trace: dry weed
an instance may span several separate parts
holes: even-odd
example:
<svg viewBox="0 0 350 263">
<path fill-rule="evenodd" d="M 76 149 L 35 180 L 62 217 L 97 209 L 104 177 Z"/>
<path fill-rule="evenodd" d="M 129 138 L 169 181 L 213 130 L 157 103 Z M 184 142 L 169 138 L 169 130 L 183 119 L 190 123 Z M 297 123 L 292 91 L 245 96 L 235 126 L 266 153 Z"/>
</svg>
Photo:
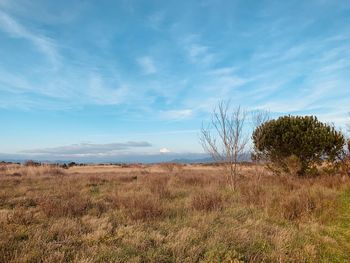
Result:
<svg viewBox="0 0 350 263">
<path fill-rule="evenodd" d="M 221 210 L 224 206 L 224 201 L 222 196 L 220 193 L 213 191 L 204 191 L 196 193 L 192 196 L 191 201 L 191 207 L 196 210 L 205 211 Z"/>
<path fill-rule="evenodd" d="M 1 165 L 0 188 L 0 262 L 204 262 L 311 262 L 330 261 L 336 252 L 343 256 L 337 261 L 346 263 L 347 243 L 340 247 L 340 243 L 345 241 L 346 231 L 341 231 L 341 237 L 335 235 L 334 215 L 342 212 L 339 201 L 350 187 L 350 178 L 346 176 L 321 176 L 313 178 L 304 178 L 289 176 L 274 176 L 262 168 L 246 165 L 241 169 L 244 174 L 238 184 L 238 191 L 233 192 L 226 184 L 226 179 L 218 166 L 189 166 L 170 177 L 157 167 L 147 166 L 147 173 L 140 172 L 146 166 L 115 166 L 81 167 L 76 166 L 64 171 L 64 176 L 60 176 L 60 168 L 48 166 Z M 329 255 L 324 254 L 324 248 L 328 248 Z M 8 176 L 17 173 L 22 176 Z"/>
</svg>

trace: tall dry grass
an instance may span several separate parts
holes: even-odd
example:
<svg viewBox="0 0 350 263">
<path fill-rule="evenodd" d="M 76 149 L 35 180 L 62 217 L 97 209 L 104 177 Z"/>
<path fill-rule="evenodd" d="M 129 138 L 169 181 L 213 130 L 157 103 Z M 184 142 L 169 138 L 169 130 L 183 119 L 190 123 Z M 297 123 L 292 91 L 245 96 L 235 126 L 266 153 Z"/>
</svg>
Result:
<svg viewBox="0 0 350 263">
<path fill-rule="evenodd" d="M 346 260 L 346 247 L 339 247 L 340 239 L 334 233 L 335 219 L 342 214 L 340 199 L 350 187 L 349 177 L 343 176 L 322 176 L 314 178 L 302 178 L 287 176 L 275 176 L 260 166 L 244 166 L 242 176 L 238 182 L 238 191 L 233 192 L 226 184 L 226 180 L 218 167 L 188 166 L 182 168 L 181 173 L 171 173 L 159 166 L 135 167 L 73 167 L 65 171 L 53 166 L 26 167 L 18 165 L 10 165 L 0 170 L 0 262 L 323 262 L 336 257 Z"/>
<path fill-rule="evenodd" d="M 64 169 L 61 168 L 55 165 L 48 165 L 50 164 L 37 166 L 28 165 L 12 164 L 7 164 L 9 165 L 4 165 L 0 166 L 0 175 L 4 175 L 17 177 L 24 176 L 53 176 L 64 175 L 65 173 Z"/>
</svg>

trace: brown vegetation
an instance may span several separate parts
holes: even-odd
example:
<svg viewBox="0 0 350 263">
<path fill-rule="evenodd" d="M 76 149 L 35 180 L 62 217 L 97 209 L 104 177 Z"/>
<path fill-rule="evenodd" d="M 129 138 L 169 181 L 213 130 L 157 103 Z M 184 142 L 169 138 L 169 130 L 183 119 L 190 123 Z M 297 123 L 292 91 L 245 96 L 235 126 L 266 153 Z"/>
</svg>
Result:
<svg viewBox="0 0 350 263">
<path fill-rule="evenodd" d="M 314 178 L 304 178 L 289 176 L 276 176 L 259 166 L 242 166 L 242 176 L 238 183 L 237 191 L 231 191 L 220 168 L 213 166 L 187 165 L 181 168 L 181 173 L 174 173 L 170 177 L 168 171 L 161 165 L 141 167 L 101 166 L 75 166 L 65 170 L 52 166 L 26 166 L 7 164 L 0 167 L 0 262 L 316 262 L 349 262 L 349 237 L 344 231 L 348 226 L 350 210 L 343 205 L 350 200 L 350 180 L 347 176 L 337 175 L 330 176 L 324 175 Z"/>
</svg>

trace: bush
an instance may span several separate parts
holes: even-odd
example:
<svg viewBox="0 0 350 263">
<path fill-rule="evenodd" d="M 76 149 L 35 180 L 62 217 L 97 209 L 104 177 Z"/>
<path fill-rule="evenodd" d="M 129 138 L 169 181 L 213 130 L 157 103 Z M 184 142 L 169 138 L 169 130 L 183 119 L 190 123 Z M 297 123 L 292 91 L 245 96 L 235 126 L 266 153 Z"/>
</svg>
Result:
<svg viewBox="0 0 350 263">
<path fill-rule="evenodd" d="M 31 167 L 36 167 L 41 166 L 41 163 L 33 161 L 34 160 L 27 160 L 24 164 L 24 166 Z"/>
<path fill-rule="evenodd" d="M 69 162 L 68 165 L 69 168 L 72 167 L 79 165 L 78 164 L 74 162 Z"/>
<path fill-rule="evenodd" d="M 342 152 L 345 141 L 344 136 L 333 127 L 318 121 L 316 117 L 312 116 L 286 116 L 266 122 L 258 127 L 254 132 L 252 136 L 255 149 L 255 156 L 265 159 L 280 167 L 285 171 L 289 172 L 286 160 L 290 159 L 292 155 L 294 159 L 300 159 L 300 168 L 297 175 L 305 175 L 307 171 L 311 169 L 315 164 L 325 160 L 332 162 L 339 158 Z"/>
</svg>

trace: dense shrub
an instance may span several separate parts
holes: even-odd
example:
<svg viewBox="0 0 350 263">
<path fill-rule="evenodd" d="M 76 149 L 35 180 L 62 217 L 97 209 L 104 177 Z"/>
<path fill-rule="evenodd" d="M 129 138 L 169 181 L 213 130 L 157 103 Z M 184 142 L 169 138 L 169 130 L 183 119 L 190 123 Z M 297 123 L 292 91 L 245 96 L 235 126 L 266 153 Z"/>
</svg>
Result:
<svg viewBox="0 0 350 263">
<path fill-rule="evenodd" d="M 69 168 L 72 167 L 79 165 L 78 164 L 74 162 L 69 162 L 68 165 Z"/>
<path fill-rule="evenodd" d="M 297 173 L 299 175 L 304 175 L 314 164 L 325 160 L 333 162 L 339 157 L 342 152 L 345 141 L 344 136 L 333 127 L 327 124 L 318 121 L 316 117 L 312 116 L 286 116 L 266 122 L 259 126 L 254 132 L 252 136 L 255 149 L 255 155 L 259 158 L 263 158 L 275 164 L 289 172 L 286 160 L 292 156 L 300 162 L 300 168 Z"/>
<path fill-rule="evenodd" d="M 37 167 L 41 165 L 41 163 L 31 160 L 27 160 L 24 164 L 24 166 L 31 167 Z"/>
</svg>

